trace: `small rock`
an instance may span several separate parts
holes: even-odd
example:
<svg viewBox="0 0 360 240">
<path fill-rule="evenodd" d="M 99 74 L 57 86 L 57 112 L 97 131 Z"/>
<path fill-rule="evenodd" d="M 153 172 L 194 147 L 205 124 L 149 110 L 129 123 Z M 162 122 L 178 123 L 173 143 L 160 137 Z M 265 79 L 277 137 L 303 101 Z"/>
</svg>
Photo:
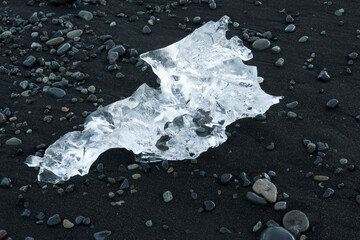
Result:
<svg viewBox="0 0 360 240">
<path fill-rule="evenodd" d="M 58 214 L 56 214 L 52 216 L 47 220 L 47 225 L 50 226 L 54 226 L 58 225 L 61 221 L 60 215 Z"/>
<path fill-rule="evenodd" d="M 317 77 L 319 79 L 325 82 L 330 81 L 330 76 L 326 70 L 322 70 Z"/>
<path fill-rule="evenodd" d="M 203 201 L 205 202 L 203 203 L 205 211 L 210 212 L 215 209 L 216 206 L 214 202 L 210 200 L 205 200 L 207 201 Z"/>
<path fill-rule="evenodd" d="M 77 30 L 73 30 L 67 33 L 66 36 L 67 38 L 74 39 L 76 37 L 80 37 L 83 33 L 83 31 L 79 29 Z"/>
<path fill-rule="evenodd" d="M 36 63 L 36 58 L 34 56 L 30 55 L 30 57 L 29 55 L 23 63 L 22 62 L 23 66 L 30 68 L 34 67 Z"/>
<path fill-rule="evenodd" d="M 294 236 L 288 231 L 285 229 L 281 227 L 267 227 L 262 233 L 260 237 L 260 240 L 295 240 Z"/>
<path fill-rule="evenodd" d="M 141 178 L 141 174 L 137 173 L 135 174 L 133 174 L 132 177 L 134 180 L 137 180 Z"/>
<path fill-rule="evenodd" d="M 299 38 L 298 42 L 301 43 L 307 42 L 309 38 L 308 36 L 301 36 L 303 37 Z"/>
<path fill-rule="evenodd" d="M 285 61 L 283 58 L 279 58 L 275 63 L 275 66 L 278 67 L 282 67 L 284 65 Z"/>
<path fill-rule="evenodd" d="M 47 93 L 51 96 L 55 98 L 63 98 L 66 94 L 66 93 L 63 89 L 56 87 L 53 87 L 49 88 L 49 89 Z"/>
<path fill-rule="evenodd" d="M 151 228 L 153 224 L 152 221 L 153 220 L 147 220 L 145 223 L 145 225 L 149 228 Z"/>
<path fill-rule="evenodd" d="M 64 42 L 64 38 L 62 37 L 55 37 L 57 38 L 53 38 L 47 41 L 46 42 L 45 44 L 49 46 L 56 46 L 62 44 Z"/>
<path fill-rule="evenodd" d="M 150 34 L 151 32 L 151 30 L 149 26 L 145 25 L 142 30 L 143 33 L 146 34 Z"/>
<path fill-rule="evenodd" d="M 63 222 L 63 227 L 67 229 L 70 229 L 74 227 L 74 224 L 70 221 L 68 219 L 64 219 Z"/>
<path fill-rule="evenodd" d="M 106 238 L 106 237 L 110 236 L 112 232 L 108 230 L 103 230 L 105 231 L 97 232 L 93 235 L 93 236 L 95 240 L 105 240 Z"/>
<path fill-rule="evenodd" d="M 60 46 L 59 47 L 56 53 L 60 56 L 66 53 L 71 47 L 72 46 L 68 43 L 65 43 Z"/>
<path fill-rule="evenodd" d="M 247 192 L 246 197 L 246 199 L 253 203 L 260 205 L 266 205 L 267 203 L 267 201 L 263 198 L 259 196 L 252 192 Z"/>
<path fill-rule="evenodd" d="M 267 200 L 272 203 L 276 202 L 277 196 L 277 189 L 275 185 L 267 179 L 265 178 L 260 178 L 262 179 L 258 179 L 254 184 L 252 188 L 254 192 L 261 195 Z"/>
<path fill-rule="evenodd" d="M 331 188 L 327 188 L 323 194 L 323 198 L 328 198 L 332 195 L 334 194 L 334 190 Z"/>
<path fill-rule="evenodd" d="M 314 182 L 315 181 L 320 182 L 324 182 L 329 180 L 329 177 L 328 176 L 316 175 L 313 177 Z"/>
<path fill-rule="evenodd" d="M 165 192 L 164 192 L 162 196 L 163 196 L 164 203 L 165 201 L 166 203 L 172 201 L 173 200 L 173 196 L 171 192 L 172 191 L 167 191 Z"/>
<path fill-rule="evenodd" d="M 233 179 L 233 175 L 229 173 L 225 173 L 221 175 L 220 180 L 220 184 L 225 185 L 229 184 L 232 179 Z"/>
<path fill-rule="evenodd" d="M 334 109 L 339 103 L 340 102 L 336 99 L 332 99 L 330 100 L 326 103 L 326 107 L 329 109 Z"/>
<path fill-rule="evenodd" d="M 294 32 L 296 27 L 295 26 L 294 24 L 290 24 L 285 28 L 285 32 L 289 33 Z"/>
<path fill-rule="evenodd" d="M 87 21 L 89 21 L 93 19 L 93 14 L 90 12 L 85 10 L 81 10 L 78 14 L 79 17 Z"/>
<path fill-rule="evenodd" d="M 274 205 L 274 210 L 279 211 L 286 210 L 287 204 L 285 201 L 278 201 L 280 202 L 276 202 Z"/>
<path fill-rule="evenodd" d="M 268 39 L 262 38 L 264 39 L 257 39 L 257 40 L 253 42 L 252 47 L 256 50 L 261 51 L 267 49 L 269 46 L 270 48 L 270 41 Z"/>
<path fill-rule="evenodd" d="M 13 137 L 9 139 L 4 143 L 7 145 L 12 146 L 16 146 L 22 144 L 22 140 L 18 138 L 14 137 Z"/>
<path fill-rule="evenodd" d="M 290 231 L 293 229 L 295 229 L 302 233 L 307 231 L 310 225 L 309 226 L 309 221 L 305 213 L 302 212 L 298 210 L 294 210 L 287 212 L 283 217 L 282 221 L 285 228 Z"/>
<path fill-rule="evenodd" d="M 260 231 L 260 229 L 262 226 L 262 222 L 260 221 L 258 221 L 253 227 L 252 231 L 255 232 L 257 232 L 259 229 Z"/>
</svg>

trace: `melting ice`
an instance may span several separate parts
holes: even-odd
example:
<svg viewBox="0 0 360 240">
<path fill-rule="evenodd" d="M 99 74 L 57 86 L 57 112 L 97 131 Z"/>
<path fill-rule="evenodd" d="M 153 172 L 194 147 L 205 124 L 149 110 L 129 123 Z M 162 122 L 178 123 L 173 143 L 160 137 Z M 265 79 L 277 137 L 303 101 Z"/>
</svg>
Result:
<svg viewBox="0 0 360 240">
<path fill-rule="evenodd" d="M 257 68 L 242 63 L 252 58 L 251 51 L 243 45 L 242 40 L 235 36 L 228 40 L 225 33 L 228 29 L 229 17 L 224 16 L 217 22 L 210 21 L 183 39 L 164 48 L 144 53 L 139 57 L 150 65 L 155 73 L 161 80 L 160 89 L 153 89 L 143 83 L 130 97 L 116 102 L 94 112 L 86 118 L 83 131 L 75 131 L 67 133 L 46 149 L 43 157 L 29 156 L 26 161 L 27 166 L 40 168 L 37 180 L 52 183 L 68 180 L 71 176 L 87 174 L 91 166 L 96 160 L 100 154 L 111 148 L 123 148 L 133 151 L 141 161 L 175 160 L 192 159 L 196 158 L 211 147 L 216 147 L 225 142 L 227 138 L 225 131 L 226 126 L 241 118 L 252 117 L 265 112 L 274 104 L 278 103 L 280 98 L 269 95 L 262 91 L 257 80 Z"/>
</svg>

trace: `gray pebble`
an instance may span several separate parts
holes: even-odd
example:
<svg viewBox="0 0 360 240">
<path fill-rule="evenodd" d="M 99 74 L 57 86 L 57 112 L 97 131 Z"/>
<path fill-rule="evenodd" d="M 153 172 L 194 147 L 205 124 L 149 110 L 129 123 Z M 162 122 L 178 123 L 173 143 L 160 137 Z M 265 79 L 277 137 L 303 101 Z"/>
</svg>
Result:
<svg viewBox="0 0 360 240">
<path fill-rule="evenodd" d="M 280 202 L 276 202 L 274 205 L 274 210 L 279 211 L 286 210 L 287 204 L 285 201 L 278 201 Z"/>
<path fill-rule="evenodd" d="M 36 58 L 34 56 L 30 55 L 30 57 L 29 55 L 23 63 L 22 62 L 23 66 L 30 68 L 34 67 L 36 63 Z"/>
<path fill-rule="evenodd" d="M 106 238 L 106 237 L 110 236 L 112 232 L 108 230 L 103 230 L 105 231 L 97 232 L 93 235 L 93 236 L 95 240 L 105 240 Z"/>
<path fill-rule="evenodd" d="M 55 98 L 63 98 L 66 94 L 66 93 L 63 89 L 56 87 L 51 87 L 47 92 L 49 95 Z"/>
<path fill-rule="evenodd" d="M 294 236 L 288 231 L 285 229 L 281 227 L 267 227 L 262 233 L 260 237 L 260 240 L 295 240 Z"/>
<path fill-rule="evenodd" d="M 330 76 L 326 70 L 322 70 L 317 77 L 319 79 L 325 82 L 329 81 L 330 80 Z"/>
<path fill-rule="evenodd" d="M 329 109 L 334 109 L 339 103 L 340 102 L 336 99 L 332 99 L 330 100 L 326 103 L 326 107 Z"/>
<path fill-rule="evenodd" d="M 259 51 L 267 49 L 269 46 L 270 48 L 270 41 L 268 39 L 262 38 L 264 39 L 257 39 L 257 40 L 253 42 L 252 46 L 255 50 L 259 50 Z"/>
<path fill-rule="evenodd" d="M 298 42 L 301 43 L 307 42 L 309 38 L 308 36 L 301 36 L 303 37 L 299 38 Z"/>
<path fill-rule="evenodd" d="M 246 197 L 246 199 L 253 203 L 261 205 L 266 205 L 267 203 L 267 201 L 262 197 L 261 197 L 258 195 L 252 192 L 247 192 Z"/>
<path fill-rule="evenodd" d="M 11 179 L 7 177 L 3 177 L 3 178 L 0 183 L 0 187 L 2 187 L 9 188 L 11 185 Z"/>
<path fill-rule="evenodd" d="M 50 226 L 54 226 L 58 225 L 61 221 L 60 215 L 58 214 L 56 214 L 52 216 L 47 220 L 47 225 Z"/>
<path fill-rule="evenodd" d="M 22 144 L 22 140 L 18 138 L 14 137 L 13 137 L 9 139 L 4 143 L 7 145 L 12 146 L 16 146 Z"/>
<path fill-rule="evenodd" d="M 275 66 L 280 67 L 282 67 L 284 65 L 285 61 L 283 58 L 279 58 L 275 63 Z"/>
<path fill-rule="evenodd" d="M 172 191 L 168 191 L 164 192 L 162 196 L 163 196 L 164 203 L 165 202 L 167 203 L 173 200 L 173 196 L 171 192 Z"/>
<path fill-rule="evenodd" d="M 85 10 L 81 10 L 78 14 L 79 17 L 87 21 L 89 21 L 93 19 L 93 14 L 90 12 Z"/>
<path fill-rule="evenodd" d="M 293 109 L 298 105 L 298 101 L 294 101 L 292 102 L 291 102 L 287 104 L 286 105 L 287 108 L 289 109 Z"/>
<path fill-rule="evenodd" d="M 295 26 L 294 24 L 289 24 L 285 29 L 284 31 L 288 33 L 290 33 L 294 32 L 296 27 Z"/>
<path fill-rule="evenodd" d="M 323 194 L 323 198 L 328 198 L 332 195 L 334 194 L 334 190 L 331 188 L 327 188 Z"/>
<path fill-rule="evenodd" d="M 147 220 L 145 223 L 145 225 L 149 228 L 151 228 L 153 224 L 152 221 L 153 220 Z"/>
<path fill-rule="evenodd" d="M 283 217 L 282 221 L 285 228 L 290 231 L 294 229 L 296 229 L 301 233 L 306 232 L 308 229 L 310 225 L 309 221 L 305 213 L 302 212 L 298 210 L 294 210 L 287 212 Z"/>
<path fill-rule="evenodd" d="M 59 47 L 56 52 L 56 54 L 60 56 L 66 53 L 71 47 L 72 46 L 68 43 L 65 43 L 60 46 Z"/>
<path fill-rule="evenodd" d="M 278 46 L 274 46 L 274 48 L 273 46 L 271 50 L 272 52 L 273 53 L 277 54 L 280 53 L 281 49 L 279 46 Z"/>
<path fill-rule="evenodd" d="M 73 30 L 67 33 L 66 36 L 71 39 L 74 39 L 76 37 L 80 37 L 82 35 L 83 31 L 79 29 L 77 30 Z"/>
<path fill-rule="evenodd" d="M 145 25 L 142 30 L 143 33 L 146 34 L 150 34 L 151 32 L 151 30 L 149 26 Z"/>
</svg>

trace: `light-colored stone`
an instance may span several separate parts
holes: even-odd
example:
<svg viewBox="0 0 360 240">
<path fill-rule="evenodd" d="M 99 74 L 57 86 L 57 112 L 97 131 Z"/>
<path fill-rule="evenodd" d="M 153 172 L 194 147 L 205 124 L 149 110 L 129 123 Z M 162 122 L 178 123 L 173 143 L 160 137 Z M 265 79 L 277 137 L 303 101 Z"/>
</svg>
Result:
<svg viewBox="0 0 360 240">
<path fill-rule="evenodd" d="M 265 178 L 260 178 L 262 179 L 258 179 L 254 184 L 252 188 L 254 192 L 261 195 L 268 201 L 272 203 L 276 202 L 277 196 L 277 189 L 275 185 L 267 179 Z"/>
</svg>

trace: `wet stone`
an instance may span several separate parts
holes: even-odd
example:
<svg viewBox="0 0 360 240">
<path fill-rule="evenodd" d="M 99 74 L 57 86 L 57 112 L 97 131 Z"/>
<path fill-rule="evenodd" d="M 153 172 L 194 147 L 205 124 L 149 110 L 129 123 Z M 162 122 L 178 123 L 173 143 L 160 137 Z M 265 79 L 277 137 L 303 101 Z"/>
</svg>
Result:
<svg viewBox="0 0 360 240">
<path fill-rule="evenodd" d="M 309 38 L 308 36 L 301 36 L 303 37 L 299 38 L 298 42 L 301 43 L 307 42 Z"/>
<path fill-rule="evenodd" d="M 284 31 L 288 33 L 294 32 L 296 27 L 295 26 L 294 24 L 289 24 L 285 29 Z"/>
<path fill-rule="evenodd" d="M 270 48 L 270 41 L 267 39 L 257 39 L 257 40 L 253 42 L 252 47 L 256 50 L 261 51 L 267 49 L 269 46 Z"/>
<path fill-rule="evenodd" d="M 286 210 L 287 204 L 285 201 L 278 201 L 280 202 L 276 202 L 274 205 L 274 210 L 279 211 Z"/>
<path fill-rule="evenodd" d="M 71 47 L 72 46 L 68 43 L 65 43 L 60 46 L 59 47 L 56 53 L 56 54 L 60 56 L 66 53 Z"/>
<path fill-rule="evenodd" d="M 246 197 L 246 199 L 253 203 L 260 205 L 266 205 L 267 203 L 267 201 L 262 197 L 261 197 L 258 195 L 252 192 L 247 192 Z"/>
<path fill-rule="evenodd" d="M 275 63 L 275 66 L 278 67 L 282 67 L 284 65 L 285 61 L 283 58 L 279 58 Z"/>
<path fill-rule="evenodd" d="M 279 46 L 274 46 L 273 48 L 272 46 L 271 52 L 276 54 L 280 53 L 281 49 Z"/>
<path fill-rule="evenodd" d="M 325 82 L 330 81 L 330 76 L 326 70 L 322 70 L 317 77 L 319 79 Z"/>
<path fill-rule="evenodd" d="M 149 26 L 147 25 L 145 25 L 142 30 L 143 34 L 150 34 L 151 32 L 151 30 Z"/>
<path fill-rule="evenodd" d="M 73 228 L 74 226 L 74 224 L 70 221 L 68 219 L 64 219 L 63 222 L 63 227 L 67 229 Z"/>
<path fill-rule="evenodd" d="M 207 201 L 203 201 L 205 202 L 203 203 L 205 211 L 210 212 L 215 209 L 216 206 L 214 202 L 210 200 L 205 200 Z"/>
<path fill-rule="evenodd" d="M 289 109 L 293 109 L 298 105 L 298 101 L 294 101 L 292 102 L 291 102 L 287 104 L 286 105 L 287 108 Z"/>
<path fill-rule="evenodd" d="M 329 177 L 328 176 L 316 175 L 313 177 L 314 182 L 315 181 L 320 182 L 324 182 L 329 180 Z"/>
<path fill-rule="evenodd" d="M 306 232 L 310 226 L 309 221 L 305 213 L 302 212 L 298 210 L 293 210 L 288 212 L 283 216 L 283 217 L 282 221 L 285 228 L 290 231 L 294 229 L 298 230 L 301 233 Z"/>
<path fill-rule="evenodd" d="M 74 39 L 76 37 L 80 37 L 82 35 L 83 31 L 79 29 L 77 30 L 73 30 L 67 33 L 66 36 L 67 38 Z"/>
<path fill-rule="evenodd" d="M 23 66 L 30 68 L 34 67 L 36 63 L 36 58 L 34 56 L 30 55 L 30 57 L 29 55 L 23 63 L 22 62 Z"/>
<path fill-rule="evenodd" d="M 250 185 L 251 185 L 251 180 L 250 182 L 249 178 L 245 172 L 242 172 L 239 177 L 243 180 L 243 186 L 246 187 Z"/>
<path fill-rule="evenodd" d="M 285 229 L 281 227 L 269 227 L 263 231 L 260 237 L 260 240 L 295 240 L 294 236 L 288 231 Z"/>
</svg>

